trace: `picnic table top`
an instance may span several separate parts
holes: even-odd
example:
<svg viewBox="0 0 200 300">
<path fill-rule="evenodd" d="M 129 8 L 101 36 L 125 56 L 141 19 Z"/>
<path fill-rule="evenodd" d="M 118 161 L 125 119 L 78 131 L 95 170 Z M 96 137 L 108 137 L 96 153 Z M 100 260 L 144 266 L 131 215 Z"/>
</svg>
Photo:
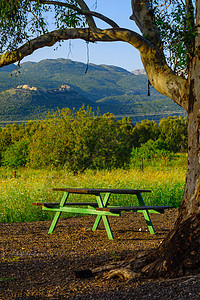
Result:
<svg viewBox="0 0 200 300">
<path fill-rule="evenodd" d="M 60 191 L 72 193 L 77 194 L 90 194 L 99 195 L 100 193 L 104 193 L 121 194 L 139 194 L 145 192 L 151 192 L 151 190 L 135 189 L 114 189 L 102 188 L 98 189 L 84 188 L 53 188 L 54 191 Z"/>
</svg>

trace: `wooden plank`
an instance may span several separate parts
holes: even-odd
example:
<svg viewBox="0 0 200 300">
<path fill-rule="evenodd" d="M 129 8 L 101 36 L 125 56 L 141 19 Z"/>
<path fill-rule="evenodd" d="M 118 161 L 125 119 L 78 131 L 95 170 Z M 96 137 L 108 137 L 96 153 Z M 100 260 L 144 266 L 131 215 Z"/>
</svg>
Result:
<svg viewBox="0 0 200 300">
<path fill-rule="evenodd" d="M 59 202 L 53 203 L 54 202 L 50 203 L 46 203 L 38 202 L 36 203 L 31 203 L 31 205 L 36 206 L 44 206 L 48 204 L 51 204 L 53 206 L 59 206 L 60 203 Z"/>
<path fill-rule="evenodd" d="M 131 207 L 110 207 L 98 208 L 97 206 L 96 210 L 105 211 L 115 212 L 128 211 L 135 211 L 142 210 L 140 211 L 149 210 L 154 210 L 159 212 L 160 210 L 161 212 L 165 209 L 170 209 L 174 207 L 171 206 L 135 206 Z"/>
<path fill-rule="evenodd" d="M 98 204 L 95 202 L 68 202 L 64 204 L 66 205 L 64 206 L 87 206 L 98 207 Z M 53 203 L 54 202 L 50 203 L 52 202 L 47 203 L 43 203 L 39 202 L 40 203 L 31 203 L 31 205 L 37 206 L 41 206 L 50 207 L 59 206 L 60 204 L 59 202 Z"/>
<path fill-rule="evenodd" d="M 105 193 L 120 194 L 138 194 L 144 192 L 151 192 L 151 190 L 131 189 L 95 189 L 77 188 L 53 188 L 53 191 L 60 191 L 72 193 L 77 194 L 92 194 L 97 195 L 101 193 Z"/>
<path fill-rule="evenodd" d="M 97 189 L 92 189 L 76 188 L 53 188 L 53 191 L 60 191 L 67 192 L 75 194 L 95 194 L 93 195 L 99 194 L 99 191 L 95 190 Z"/>
</svg>

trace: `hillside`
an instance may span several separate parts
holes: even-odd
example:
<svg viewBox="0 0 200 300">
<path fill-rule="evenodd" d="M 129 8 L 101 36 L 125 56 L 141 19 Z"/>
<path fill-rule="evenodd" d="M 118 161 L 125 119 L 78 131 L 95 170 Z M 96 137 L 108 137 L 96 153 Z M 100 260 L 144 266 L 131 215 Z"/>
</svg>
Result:
<svg viewBox="0 0 200 300">
<path fill-rule="evenodd" d="M 35 87 L 30 87 L 27 85 L 15 87 L 0 93 L 0 121 L 5 120 L 6 115 L 6 121 L 13 121 L 22 120 L 24 121 L 32 119 L 44 118 L 48 112 L 52 112 L 59 108 L 61 109 L 66 107 L 79 109 L 84 105 L 88 105 L 93 108 L 93 110 L 97 111 L 97 105 L 93 102 L 80 95 L 68 86 L 64 85 L 57 89 L 39 89 Z"/>
<path fill-rule="evenodd" d="M 42 117 L 49 111 L 52 111 L 59 107 L 79 108 L 84 103 L 91 106 L 95 110 L 99 107 L 101 113 L 111 112 L 118 116 L 131 115 L 134 122 L 146 118 L 158 120 L 164 116 L 176 114 L 184 115 L 184 111 L 172 101 L 160 94 L 151 87 L 151 96 L 147 97 L 147 77 L 142 70 L 135 70 L 137 75 L 122 68 L 113 66 L 89 64 L 88 69 L 86 64 L 66 59 L 48 59 L 37 62 L 27 62 L 22 64 L 17 77 L 13 74 L 10 79 L 10 75 L 16 66 L 13 65 L 0 69 L 0 121 L 24 120 Z M 22 85 L 27 85 L 30 87 L 34 87 L 38 90 L 23 90 L 16 87 Z M 64 85 L 70 86 L 70 90 L 60 92 L 59 88 Z"/>
</svg>

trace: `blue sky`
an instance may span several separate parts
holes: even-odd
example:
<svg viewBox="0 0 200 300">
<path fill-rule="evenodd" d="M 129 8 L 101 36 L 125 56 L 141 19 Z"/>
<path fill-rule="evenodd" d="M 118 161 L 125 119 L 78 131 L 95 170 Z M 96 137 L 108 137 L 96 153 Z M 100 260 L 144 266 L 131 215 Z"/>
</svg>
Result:
<svg viewBox="0 0 200 300">
<path fill-rule="evenodd" d="M 139 53 L 135 48 L 127 43 L 117 42 L 99 42 L 94 44 L 90 43 L 89 46 L 89 63 L 100 64 L 115 65 L 126 69 L 130 71 L 137 69 L 143 68 Z M 29 61 L 39 61 L 48 58 L 48 59 L 59 58 L 67 58 L 85 63 L 87 63 L 87 46 L 85 42 L 80 40 L 67 41 L 63 43 L 56 51 L 55 48 L 57 47 L 46 47 L 42 49 L 36 51 L 31 55 L 25 58 L 22 62 Z M 139 32 L 134 22 L 129 19 L 131 12 L 131 0 L 97 0 L 97 6 L 96 11 L 97 11 L 112 19 L 121 27 L 130 29 Z M 96 0 L 86 0 L 87 3 L 91 10 L 96 10 L 93 6 Z M 94 20 L 103 28 L 108 28 L 109 26 L 105 23 L 98 22 L 98 20 Z"/>
</svg>

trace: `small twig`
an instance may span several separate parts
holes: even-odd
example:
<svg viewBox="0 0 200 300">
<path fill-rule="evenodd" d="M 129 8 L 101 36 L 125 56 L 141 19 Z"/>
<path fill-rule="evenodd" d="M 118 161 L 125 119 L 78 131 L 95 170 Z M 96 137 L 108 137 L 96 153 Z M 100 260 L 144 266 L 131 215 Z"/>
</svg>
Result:
<svg viewBox="0 0 200 300">
<path fill-rule="evenodd" d="M 41 26 L 41 21 L 38 19 L 37 14 L 36 16 L 32 10 L 31 11 L 31 6 L 30 9 L 28 12 L 30 12 L 38 22 L 41 27 L 41 28 L 43 32 L 44 35 L 45 33 L 45 31 L 42 25 Z M 30 22 L 31 22 L 31 21 L 30 20 Z"/>
<path fill-rule="evenodd" d="M 157 8 L 162 7 L 166 5 L 166 7 L 165 7 L 160 11 L 159 15 L 168 8 L 171 4 L 171 0 L 165 0 L 163 4 L 155 6 L 155 8 Z M 166 3 L 169 1 L 169 4 Z"/>
</svg>

